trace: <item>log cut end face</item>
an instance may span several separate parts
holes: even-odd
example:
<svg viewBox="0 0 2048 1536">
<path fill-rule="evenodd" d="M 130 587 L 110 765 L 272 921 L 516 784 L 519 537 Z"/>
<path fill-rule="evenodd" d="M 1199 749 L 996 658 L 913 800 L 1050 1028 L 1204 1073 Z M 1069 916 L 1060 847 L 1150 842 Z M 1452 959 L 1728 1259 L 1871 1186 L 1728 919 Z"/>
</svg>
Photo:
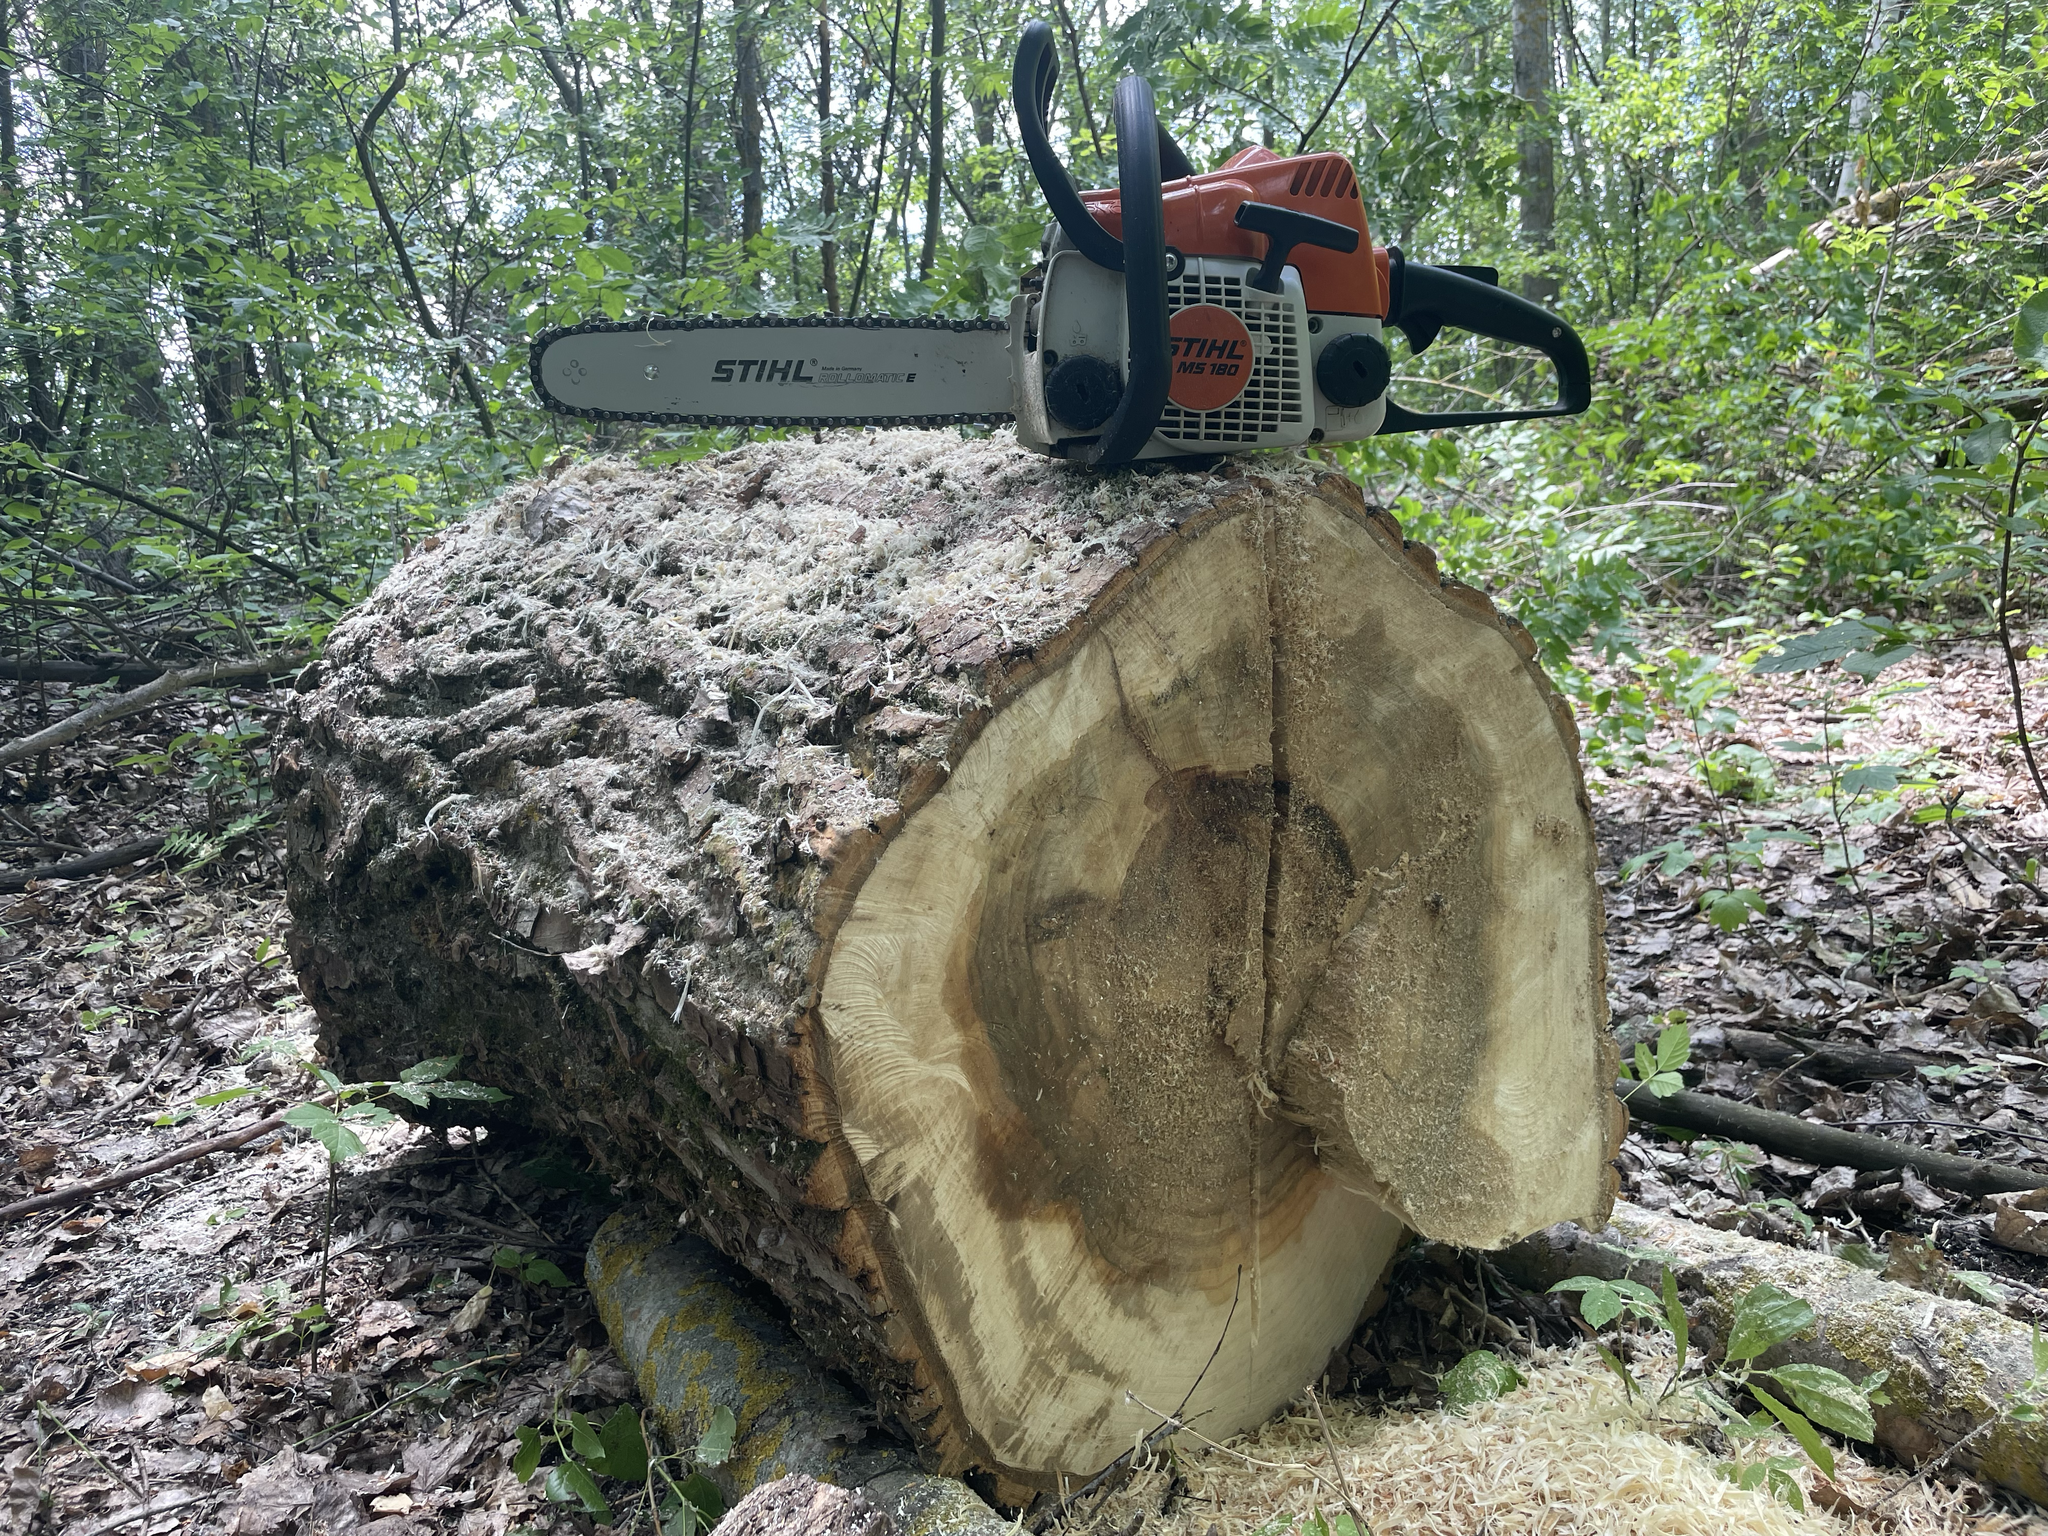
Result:
<svg viewBox="0 0 2048 1536">
<path fill-rule="evenodd" d="M 877 1269 L 959 1434 L 951 1456 L 1032 1475 L 1090 1472 L 1184 1401 L 1213 1436 L 1257 1422 L 1300 1391 L 1349 1333 L 1406 1226 L 1451 1241 L 1490 1247 L 1557 1220 L 1605 1214 L 1615 1133 L 1601 1054 L 1604 982 L 1590 834 L 1569 724 L 1484 598 L 1448 596 L 1387 527 L 1349 502 L 1295 486 L 1227 499 L 1144 562 L 1057 659 L 1020 684 L 868 873 L 823 963 L 817 1058 L 876 1219 L 851 1225 L 850 1263 Z"/>
</svg>

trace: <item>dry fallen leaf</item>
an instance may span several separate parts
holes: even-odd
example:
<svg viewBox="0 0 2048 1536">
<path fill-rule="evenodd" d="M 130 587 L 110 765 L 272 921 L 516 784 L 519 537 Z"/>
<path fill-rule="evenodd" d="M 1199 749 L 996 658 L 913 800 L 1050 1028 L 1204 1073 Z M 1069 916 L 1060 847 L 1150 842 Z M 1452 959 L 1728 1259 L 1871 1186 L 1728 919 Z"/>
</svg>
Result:
<svg viewBox="0 0 2048 1536">
<path fill-rule="evenodd" d="M 33 1178 L 39 1177 L 54 1168 L 62 1149 L 52 1145 L 38 1145 L 26 1148 L 18 1155 L 17 1164 L 21 1172 Z"/>
<path fill-rule="evenodd" d="M 416 1314 L 398 1302 L 386 1300 L 375 1300 L 366 1305 L 357 1316 L 356 1325 L 360 1337 L 366 1341 L 376 1341 L 388 1336 L 417 1328 L 420 1321 Z"/>
<path fill-rule="evenodd" d="M 155 1382 L 170 1376 L 184 1376 L 190 1374 L 198 1359 L 196 1353 L 190 1350 L 172 1349 L 163 1351 L 143 1359 L 126 1362 L 122 1368 L 124 1375 L 141 1382 Z"/>
<path fill-rule="evenodd" d="M 455 1316 L 450 1325 L 451 1334 L 474 1330 L 481 1324 L 486 1314 L 488 1301 L 492 1295 L 492 1286 L 485 1285 L 469 1298 Z"/>
<path fill-rule="evenodd" d="M 236 1405 L 218 1385 L 210 1385 L 204 1390 L 201 1401 L 207 1420 L 221 1420 L 235 1415 L 238 1411 Z"/>
<path fill-rule="evenodd" d="M 413 1506 L 413 1500 L 409 1494 L 401 1492 L 374 1497 L 369 1501 L 371 1512 L 380 1515 L 407 1515 Z"/>
</svg>

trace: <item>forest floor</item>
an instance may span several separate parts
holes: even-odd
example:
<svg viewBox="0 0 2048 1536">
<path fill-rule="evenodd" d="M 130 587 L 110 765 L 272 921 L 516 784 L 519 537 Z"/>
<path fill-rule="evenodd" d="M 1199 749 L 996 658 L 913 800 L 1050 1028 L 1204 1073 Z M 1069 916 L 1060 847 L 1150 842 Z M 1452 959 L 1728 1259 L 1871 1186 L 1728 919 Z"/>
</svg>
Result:
<svg viewBox="0 0 2048 1536">
<path fill-rule="evenodd" d="M 366 1134 L 367 1151 L 333 1170 L 322 1148 L 292 1130 L 10 1224 L 0 1254 L 0 1530 L 81 1533 L 461 1532 L 590 1528 L 511 1472 L 516 1427 L 632 1398 L 577 1275 L 607 1198 L 563 1149 L 395 1124 Z M 1686 721 L 1650 731 L 1647 762 L 1590 775 L 1602 840 L 1615 1023 L 1627 1048 L 1682 1019 L 1691 1033 L 1689 1086 L 2048 1173 L 2048 895 L 2048 826 L 2013 743 L 2002 662 L 1995 650 L 1959 645 L 1894 667 L 1876 685 L 1743 675 L 1697 734 Z M 313 1024 L 283 963 L 280 863 L 261 833 L 81 880 L 11 881 L 30 867 L 219 816 L 234 775 L 215 761 L 211 791 L 167 767 L 176 735 L 245 729 L 281 704 L 252 692 L 175 700 L 0 784 L 0 1204 L 63 1188 L 247 1123 L 310 1096 Z M 2048 1259 L 1999 1246 L 1979 1204 L 1907 1177 L 1864 1176 L 1635 1132 L 1622 1153 L 1624 1192 L 1637 1203 L 1783 1242 L 1843 1249 L 1905 1282 L 2048 1321 Z M 1438 1375 L 1479 1337 L 1448 1316 L 1429 1255 L 1417 1252 L 1338 1370 L 1354 1394 L 1343 1414 L 1429 1412 Z M 1961 1476 L 1928 1481 L 1904 1530 L 2048 1531 L 2026 1510 Z M 1838 1082 L 1802 1069 L 1817 1042 L 1859 1046 L 1897 1058 L 1902 1076 Z M 1571 1331 L 1556 1303 L 1537 1300 L 1503 1312 L 1558 1371 Z M 1699 917 L 1703 888 L 1753 888 L 1766 912 L 1725 935 Z M 1564 1532 L 1636 1529 L 1613 1510 L 1576 1522 L 1539 1487 L 1528 1528 Z M 32 684 L 0 698 L 7 732 L 37 723 Z M 1225 1532 L 1292 1505 L 1241 1498 Z M 1208 1472 L 1184 1484 L 1183 1525 L 1215 1492 Z M 1757 862 L 1716 867 L 1729 845 L 1760 849 Z M 1873 1489 L 1905 1481 L 1896 1468 L 1859 1471 Z M 1890 763 L 1893 774 L 1843 778 L 1845 764 Z"/>
</svg>

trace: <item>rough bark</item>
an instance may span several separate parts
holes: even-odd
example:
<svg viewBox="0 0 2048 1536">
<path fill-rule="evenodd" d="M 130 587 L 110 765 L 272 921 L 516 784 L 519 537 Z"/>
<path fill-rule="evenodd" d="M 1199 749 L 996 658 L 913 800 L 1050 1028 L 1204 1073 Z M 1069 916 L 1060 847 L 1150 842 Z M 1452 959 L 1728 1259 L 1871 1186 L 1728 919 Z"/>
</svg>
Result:
<svg viewBox="0 0 2048 1536">
<path fill-rule="evenodd" d="M 297 966 L 345 1077 L 453 1053 L 537 1124 L 575 1135 L 777 1292 L 806 1342 L 852 1374 L 947 1471 L 973 1466 L 1037 1488 L 1108 1462 L 1147 1421 L 1124 1393 L 1201 1412 L 1212 1435 L 1261 1419 L 1313 1377 L 1354 1325 L 1404 1227 L 1481 1247 L 1605 1207 L 1623 1114 L 1613 1101 L 1593 842 L 1570 716 L 1533 663 L 1529 638 L 1336 478 L 1297 458 L 1102 479 L 1030 457 L 1002 439 L 891 432 L 758 447 L 654 474 L 603 464 L 507 499 L 412 557 L 340 628 L 280 756 Z"/>
<path fill-rule="evenodd" d="M 1950 1452 L 1956 1464 L 2039 1503 L 2048 1501 L 2048 1420 L 2009 1417 L 2035 1375 L 2030 1326 L 1973 1303 L 1945 1299 L 1882 1279 L 1837 1258 L 1710 1229 L 1619 1202 L 1608 1230 L 1588 1230 L 1568 1224 L 1533 1235 L 1495 1260 L 1511 1280 L 1542 1289 L 1569 1275 L 1628 1276 L 1655 1287 L 1668 1264 L 1683 1291 L 1702 1297 L 1701 1322 L 1723 1339 L 1734 1302 L 1756 1285 L 1767 1282 L 1808 1302 L 1818 1318 L 1812 1335 L 1791 1340 L 1761 1357 L 1766 1365 L 1800 1362 L 1823 1365 L 1861 1380 L 1877 1369 L 1890 1372 L 1884 1387 L 1892 1402 L 1875 1411 L 1878 1443 L 1914 1464 Z"/>
</svg>

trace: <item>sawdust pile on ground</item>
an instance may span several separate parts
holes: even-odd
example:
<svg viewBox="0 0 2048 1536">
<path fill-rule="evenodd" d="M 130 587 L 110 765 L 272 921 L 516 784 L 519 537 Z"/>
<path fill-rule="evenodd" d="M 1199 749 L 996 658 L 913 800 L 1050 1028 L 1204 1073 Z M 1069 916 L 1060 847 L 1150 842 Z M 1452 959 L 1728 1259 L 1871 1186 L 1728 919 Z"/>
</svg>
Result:
<svg viewBox="0 0 2048 1536">
<path fill-rule="evenodd" d="M 1683 1439 L 1681 1426 L 1668 1421 L 1662 1434 L 1633 1406 L 1591 1348 L 1546 1353 L 1524 1371 L 1526 1385 L 1469 1411 L 1379 1412 L 1353 1399 L 1328 1402 L 1325 1409 L 1352 1492 L 1378 1536 L 1862 1536 L 1867 1533 L 2048 1531 L 2048 1526 L 2006 1514 L 1973 1516 L 1958 1489 L 1916 1483 L 1883 1503 L 1908 1480 L 1899 1471 L 1869 1467 L 1849 1452 L 1837 1452 L 1839 1485 L 1868 1515 L 1838 1514 L 1813 1506 L 1814 1472 L 1800 1474 L 1810 1496 L 1804 1513 L 1765 1493 L 1744 1491 L 1716 1473 L 1716 1459 Z M 1099 1509 L 1088 1510 L 1070 1528 L 1120 1530 L 1142 1509 L 1148 1536 L 1274 1536 L 1297 1529 L 1319 1509 L 1331 1520 L 1344 1506 L 1329 1486 L 1330 1458 L 1312 1413 L 1300 1405 L 1256 1434 L 1231 1441 L 1232 1449 L 1265 1465 L 1213 1450 L 1181 1455 L 1182 1493 L 1163 1501 L 1171 1475 L 1163 1467 Z M 1751 1454 L 1797 1454 L 1789 1441 L 1761 1446 Z M 1646 1380 L 1663 1380 L 1653 1361 L 1638 1361 Z M 1165 1501 L 1164 1517 L 1149 1517 Z"/>
</svg>

